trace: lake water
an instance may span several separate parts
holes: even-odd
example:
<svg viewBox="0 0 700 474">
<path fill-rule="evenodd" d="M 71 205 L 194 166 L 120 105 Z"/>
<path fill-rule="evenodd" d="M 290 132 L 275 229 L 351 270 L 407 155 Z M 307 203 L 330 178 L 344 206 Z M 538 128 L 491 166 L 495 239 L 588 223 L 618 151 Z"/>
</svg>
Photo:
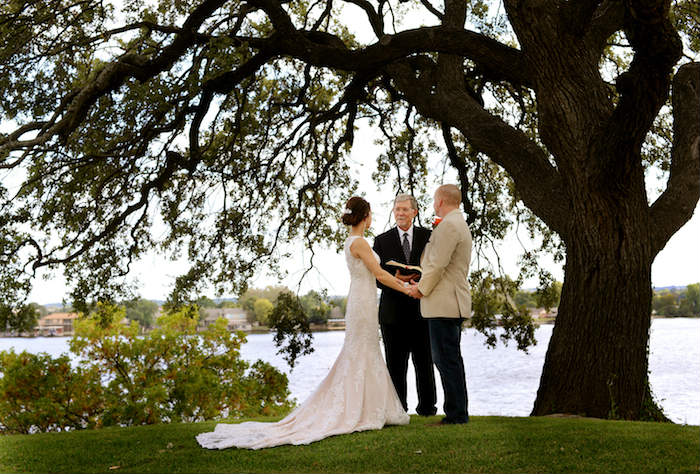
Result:
<svg viewBox="0 0 700 474">
<path fill-rule="evenodd" d="M 553 325 L 543 325 L 535 331 L 538 343 L 526 354 L 512 346 L 498 345 L 496 349 L 488 349 L 484 344 L 484 337 L 471 328 L 465 331 L 462 338 L 462 351 L 465 361 L 469 400 L 469 413 L 476 415 L 528 416 L 534 402 L 547 346 Z M 653 319 L 650 340 L 650 381 L 653 393 L 669 418 L 678 423 L 700 425 L 700 324 L 700 318 Z M 314 353 L 301 358 L 292 372 L 276 351 L 271 334 L 251 334 L 241 350 L 242 358 L 251 361 L 261 358 L 289 375 L 290 394 L 300 402 L 309 396 L 331 367 L 343 344 L 344 331 L 314 333 Z M 68 338 L 0 338 L 0 351 L 15 347 L 15 351 L 46 352 L 54 356 L 68 352 Z M 409 413 L 415 413 L 416 402 L 414 369 L 409 365 L 408 386 Z M 441 414 L 443 399 L 439 376 L 436 370 L 438 397 L 438 409 Z"/>
</svg>

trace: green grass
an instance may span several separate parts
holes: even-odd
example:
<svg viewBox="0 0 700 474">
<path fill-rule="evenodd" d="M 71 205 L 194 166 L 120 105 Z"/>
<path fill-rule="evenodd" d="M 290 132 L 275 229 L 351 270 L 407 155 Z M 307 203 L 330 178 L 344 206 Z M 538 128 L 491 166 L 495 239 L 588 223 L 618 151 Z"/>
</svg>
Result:
<svg viewBox="0 0 700 474">
<path fill-rule="evenodd" d="M 172 473 L 277 472 L 373 472 L 378 472 L 572 473 L 698 473 L 700 466 L 700 428 L 696 426 L 574 418 L 555 418 L 473 417 L 468 425 L 432 426 L 440 417 L 424 418 L 413 416 L 410 425 L 333 437 L 307 446 L 284 446 L 256 451 L 233 449 L 214 451 L 200 448 L 193 437 L 198 433 L 212 430 L 216 423 L 170 424 L 46 434 L 0 436 L 0 472 L 73 473 L 88 472 Z"/>
</svg>

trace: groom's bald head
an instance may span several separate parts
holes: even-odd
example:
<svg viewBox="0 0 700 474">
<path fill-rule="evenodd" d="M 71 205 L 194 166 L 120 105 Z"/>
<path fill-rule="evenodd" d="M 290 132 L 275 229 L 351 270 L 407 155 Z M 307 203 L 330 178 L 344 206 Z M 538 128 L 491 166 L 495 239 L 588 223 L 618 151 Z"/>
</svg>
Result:
<svg viewBox="0 0 700 474">
<path fill-rule="evenodd" d="M 459 187 L 453 184 L 445 184 L 437 188 L 436 193 L 436 198 L 442 199 L 447 205 L 457 207 L 461 204 L 462 198 L 461 191 Z"/>
</svg>

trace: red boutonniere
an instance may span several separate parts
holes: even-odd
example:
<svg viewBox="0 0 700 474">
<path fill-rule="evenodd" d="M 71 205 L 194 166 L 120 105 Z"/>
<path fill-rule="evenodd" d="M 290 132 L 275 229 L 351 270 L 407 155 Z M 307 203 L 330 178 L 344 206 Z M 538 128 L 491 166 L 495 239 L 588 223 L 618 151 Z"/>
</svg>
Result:
<svg viewBox="0 0 700 474">
<path fill-rule="evenodd" d="M 433 221 L 432 225 L 434 229 L 436 226 L 441 222 L 442 218 L 440 217 L 436 217 Z"/>
</svg>

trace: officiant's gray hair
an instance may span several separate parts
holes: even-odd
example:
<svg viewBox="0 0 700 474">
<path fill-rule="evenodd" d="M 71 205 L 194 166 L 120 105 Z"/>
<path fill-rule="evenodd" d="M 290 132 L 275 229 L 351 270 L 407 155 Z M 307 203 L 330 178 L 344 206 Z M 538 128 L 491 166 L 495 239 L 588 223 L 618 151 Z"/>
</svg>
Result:
<svg viewBox="0 0 700 474">
<path fill-rule="evenodd" d="M 410 201 L 411 205 L 413 209 L 418 210 L 418 206 L 416 200 L 412 195 L 404 193 L 401 193 L 396 196 L 394 201 L 394 205 L 395 207 L 397 203 L 406 201 Z"/>
</svg>

